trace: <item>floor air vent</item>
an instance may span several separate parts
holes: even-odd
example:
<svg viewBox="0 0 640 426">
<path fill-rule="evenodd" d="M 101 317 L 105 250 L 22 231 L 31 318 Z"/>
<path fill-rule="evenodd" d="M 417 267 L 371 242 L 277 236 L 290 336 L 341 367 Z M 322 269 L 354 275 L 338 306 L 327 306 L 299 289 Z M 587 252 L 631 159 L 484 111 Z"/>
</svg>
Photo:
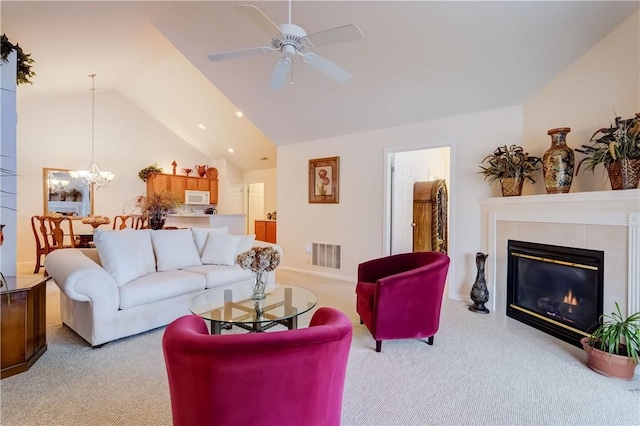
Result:
<svg viewBox="0 0 640 426">
<path fill-rule="evenodd" d="M 341 246 L 321 243 L 312 243 L 312 265 L 336 269 L 341 269 Z"/>
</svg>

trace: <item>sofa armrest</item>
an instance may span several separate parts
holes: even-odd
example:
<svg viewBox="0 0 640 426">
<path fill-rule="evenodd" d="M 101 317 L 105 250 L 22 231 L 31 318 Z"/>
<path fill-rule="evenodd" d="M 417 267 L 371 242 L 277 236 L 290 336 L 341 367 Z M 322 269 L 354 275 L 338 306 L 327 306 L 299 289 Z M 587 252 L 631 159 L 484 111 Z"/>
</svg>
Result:
<svg viewBox="0 0 640 426">
<path fill-rule="evenodd" d="M 87 301 L 92 303 L 94 310 L 117 311 L 119 307 L 119 296 L 118 285 L 109 273 L 93 260 L 79 249 L 60 249 L 47 254 L 44 264 L 46 270 L 63 293 L 71 299 L 82 302 Z"/>
</svg>

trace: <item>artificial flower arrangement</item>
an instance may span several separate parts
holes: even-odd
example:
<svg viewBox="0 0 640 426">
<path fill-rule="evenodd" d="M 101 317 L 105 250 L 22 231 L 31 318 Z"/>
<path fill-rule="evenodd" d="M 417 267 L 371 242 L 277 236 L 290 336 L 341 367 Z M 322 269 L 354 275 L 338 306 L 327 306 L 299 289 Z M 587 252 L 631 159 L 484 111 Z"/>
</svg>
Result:
<svg viewBox="0 0 640 426">
<path fill-rule="evenodd" d="M 110 223 L 110 219 L 108 217 L 99 215 L 91 215 L 82 219 L 81 223 L 91 225 L 94 229 L 101 225 Z"/>
<path fill-rule="evenodd" d="M 243 269 L 249 269 L 254 272 L 274 271 L 280 262 L 280 253 L 272 247 L 253 247 L 253 248 L 237 255 L 236 262 Z"/>
</svg>

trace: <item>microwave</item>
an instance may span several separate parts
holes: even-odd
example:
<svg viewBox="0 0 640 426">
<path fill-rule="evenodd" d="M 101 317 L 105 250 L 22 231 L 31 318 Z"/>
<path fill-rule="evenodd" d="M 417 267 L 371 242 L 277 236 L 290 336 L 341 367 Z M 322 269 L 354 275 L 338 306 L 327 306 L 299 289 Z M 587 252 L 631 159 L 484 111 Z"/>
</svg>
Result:
<svg viewBox="0 0 640 426">
<path fill-rule="evenodd" d="M 210 205 L 210 191 L 186 190 L 185 193 L 185 204 L 196 205 Z"/>
</svg>

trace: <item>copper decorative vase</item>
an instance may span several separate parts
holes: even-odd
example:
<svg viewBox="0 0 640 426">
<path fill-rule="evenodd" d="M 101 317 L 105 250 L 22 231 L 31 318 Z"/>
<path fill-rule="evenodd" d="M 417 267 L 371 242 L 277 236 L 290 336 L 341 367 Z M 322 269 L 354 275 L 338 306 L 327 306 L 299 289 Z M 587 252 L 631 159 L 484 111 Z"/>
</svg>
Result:
<svg viewBox="0 0 640 426">
<path fill-rule="evenodd" d="M 558 128 L 550 129 L 547 134 L 551 136 L 551 146 L 544 154 L 542 160 L 545 186 L 547 194 L 564 193 L 569 193 L 573 179 L 575 158 L 573 149 L 566 145 L 566 135 L 572 130 L 568 127 Z"/>
</svg>

